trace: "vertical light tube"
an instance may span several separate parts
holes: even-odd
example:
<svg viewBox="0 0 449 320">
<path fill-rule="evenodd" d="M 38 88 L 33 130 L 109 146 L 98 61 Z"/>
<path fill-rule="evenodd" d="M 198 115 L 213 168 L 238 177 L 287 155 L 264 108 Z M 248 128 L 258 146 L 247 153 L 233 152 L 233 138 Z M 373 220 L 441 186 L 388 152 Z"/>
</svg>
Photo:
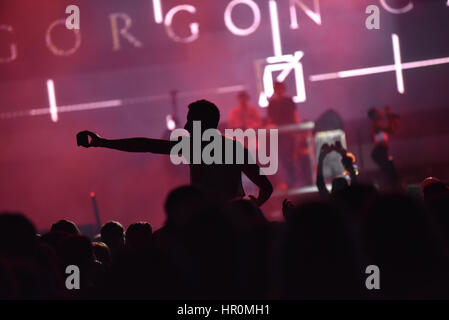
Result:
<svg viewBox="0 0 449 320">
<path fill-rule="evenodd" d="M 53 122 L 57 122 L 58 120 L 58 112 L 57 108 L 55 92 L 54 82 L 52 79 L 48 79 L 50 80 L 47 80 L 47 88 L 49 104 L 49 107 L 51 118 Z"/>
<path fill-rule="evenodd" d="M 269 3 L 270 14 L 272 31 L 274 54 L 276 56 L 282 56 L 282 51 L 281 40 L 279 24 L 277 4 L 275 0 L 270 0 Z"/>
<path fill-rule="evenodd" d="M 159 24 L 163 22 L 163 16 L 162 9 L 161 0 L 152 0 L 153 2 L 153 6 L 155 22 Z"/>
<path fill-rule="evenodd" d="M 397 88 L 399 92 L 399 93 L 404 94 L 405 90 L 404 86 L 403 73 L 400 47 L 399 38 L 397 34 L 392 34 L 392 38 L 394 55 L 394 59 L 396 74 Z"/>
</svg>

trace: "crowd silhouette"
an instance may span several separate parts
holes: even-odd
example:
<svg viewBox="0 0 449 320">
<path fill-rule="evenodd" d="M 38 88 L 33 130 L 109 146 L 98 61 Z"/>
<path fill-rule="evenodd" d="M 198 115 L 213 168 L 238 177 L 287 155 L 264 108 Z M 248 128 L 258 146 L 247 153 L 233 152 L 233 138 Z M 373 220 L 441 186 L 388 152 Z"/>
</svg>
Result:
<svg viewBox="0 0 449 320">
<path fill-rule="evenodd" d="M 271 195 L 272 189 L 266 177 L 253 174 L 253 168 L 230 168 L 208 178 L 224 180 L 208 182 L 203 179 L 204 167 L 193 173 L 192 185 L 175 188 L 167 195 L 165 205 L 166 220 L 163 227 L 155 232 L 149 222 L 136 222 L 125 228 L 117 221 L 105 222 L 95 240 L 82 235 L 76 223 L 66 220 L 55 221 L 48 233 L 40 235 L 31 221 L 23 213 L 7 212 L 0 213 L 0 299 L 307 299 L 449 299 L 449 188 L 436 178 L 427 178 L 421 184 L 421 197 L 417 198 L 397 188 L 385 193 L 371 185 L 359 183 L 355 178 L 351 161 L 342 148 L 338 147 L 344 167 L 351 173 L 352 181 L 334 180 L 332 192 L 326 192 L 322 176 L 317 177 L 321 199 L 294 204 L 286 198 L 282 207 L 284 222 L 270 222 L 265 218 L 260 206 Z M 91 140 L 85 146 L 104 146 L 127 151 L 166 153 L 167 142 L 141 138 L 110 141 L 88 131 Z M 232 170 L 237 170 L 238 174 L 247 173 L 260 188 L 260 194 L 247 200 L 235 197 L 241 183 Z M 74 264 L 80 269 L 80 289 L 68 290 L 66 286 L 66 267 Z M 380 290 L 368 290 L 366 283 L 368 265 L 376 265 L 380 271 Z M 327 145 L 322 148 L 320 159 L 332 150 Z M 222 184 L 218 194 L 210 189 L 215 184 Z M 192 106 L 188 124 L 195 115 Z M 225 179 L 230 179 L 232 183 L 223 185 Z"/>
</svg>

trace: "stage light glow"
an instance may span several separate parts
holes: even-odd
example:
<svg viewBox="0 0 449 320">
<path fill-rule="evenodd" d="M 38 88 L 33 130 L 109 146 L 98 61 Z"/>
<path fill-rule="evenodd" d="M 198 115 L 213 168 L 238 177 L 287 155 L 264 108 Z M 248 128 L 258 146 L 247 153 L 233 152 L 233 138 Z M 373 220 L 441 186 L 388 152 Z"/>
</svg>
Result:
<svg viewBox="0 0 449 320">
<path fill-rule="evenodd" d="M 290 28 L 295 30 L 299 28 L 296 9 L 295 5 L 297 5 L 305 12 L 307 16 L 313 20 L 316 24 L 320 25 L 322 24 L 320 10 L 319 0 L 314 0 L 314 7 L 315 11 L 313 11 L 300 0 L 290 0 L 290 7 L 289 5 L 290 13 L 290 22 L 291 20 Z"/>
<path fill-rule="evenodd" d="M 57 122 L 58 120 L 58 111 L 56 101 L 55 89 L 53 80 L 49 79 L 48 81 L 47 79 L 47 88 L 49 104 L 49 111 L 53 122 Z"/>
<path fill-rule="evenodd" d="M 195 41 L 199 38 L 199 24 L 195 22 L 189 24 L 191 35 L 184 38 L 180 37 L 176 34 L 172 28 L 172 22 L 174 17 L 178 12 L 182 11 L 186 11 L 192 14 L 196 14 L 196 8 L 191 5 L 180 5 L 170 9 L 165 18 L 164 24 L 166 31 L 170 38 L 177 42 L 187 43 Z"/>
<path fill-rule="evenodd" d="M 174 120 L 173 116 L 170 114 L 166 116 L 166 121 L 167 129 L 171 131 L 173 131 L 176 127 L 176 122 Z"/>
<path fill-rule="evenodd" d="M 159 24 L 162 23 L 163 23 L 163 16 L 161 0 L 152 0 L 153 4 L 153 6 L 155 22 Z"/>
<path fill-rule="evenodd" d="M 397 87 L 399 93 L 404 94 L 405 91 L 404 84 L 401 57 L 399 38 L 397 34 L 393 34 L 392 37 L 393 46 L 394 58 L 396 75 Z"/>
<path fill-rule="evenodd" d="M 269 5 L 271 24 L 272 34 L 274 51 L 274 55 L 277 56 L 282 56 L 282 53 L 281 38 L 279 26 L 278 11 L 277 4 L 275 0 L 271 0 L 269 1 Z"/>
<path fill-rule="evenodd" d="M 251 34 L 256 31 L 259 26 L 261 22 L 261 13 L 259 8 L 257 4 L 252 0 L 232 0 L 228 5 L 225 10 L 224 17 L 226 27 L 235 35 L 240 36 L 247 36 Z M 252 10 L 254 18 L 252 25 L 244 29 L 237 27 L 234 23 L 232 19 L 232 12 L 235 6 L 240 5 L 238 4 L 243 4 L 248 6 Z"/>
</svg>

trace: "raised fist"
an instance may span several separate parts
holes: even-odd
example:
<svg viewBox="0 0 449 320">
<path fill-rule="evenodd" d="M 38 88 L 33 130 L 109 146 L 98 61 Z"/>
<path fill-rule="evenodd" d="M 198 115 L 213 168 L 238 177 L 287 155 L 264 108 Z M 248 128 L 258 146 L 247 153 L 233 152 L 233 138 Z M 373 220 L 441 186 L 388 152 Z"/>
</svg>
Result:
<svg viewBox="0 0 449 320">
<path fill-rule="evenodd" d="M 78 146 L 82 146 L 86 148 L 92 147 L 96 147 L 100 146 L 101 137 L 97 135 L 97 134 L 90 131 L 82 131 L 77 134 L 77 144 Z M 90 137 L 90 142 L 89 140 Z"/>
</svg>

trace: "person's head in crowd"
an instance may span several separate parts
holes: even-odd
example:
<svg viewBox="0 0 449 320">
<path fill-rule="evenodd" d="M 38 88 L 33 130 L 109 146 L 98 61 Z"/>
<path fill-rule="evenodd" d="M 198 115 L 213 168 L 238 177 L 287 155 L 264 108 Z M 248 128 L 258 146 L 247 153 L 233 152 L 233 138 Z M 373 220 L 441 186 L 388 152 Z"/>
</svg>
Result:
<svg viewBox="0 0 449 320">
<path fill-rule="evenodd" d="M 46 243 L 51 247 L 59 254 L 61 253 L 61 247 L 65 239 L 71 235 L 71 234 L 65 232 L 59 231 L 51 231 L 47 233 L 46 233 L 41 236 L 41 240 Z"/>
<path fill-rule="evenodd" d="M 190 104 L 188 107 L 187 121 L 184 128 L 186 130 L 191 134 L 193 134 L 193 121 L 201 121 L 201 127 L 202 131 L 209 129 L 216 129 L 218 126 L 220 118 L 220 112 L 217 106 L 213 103 L 209 101 L 205 100 L 200 100 Z"/>
<path fill-rule="evenodd" d="M 103 242 L 107 244 L 110 249 L 113 256 L 124 247 L 125 240 L 124 235 L 124 229 L 122 225 L 118 222 L 114 221 L 111 221 L 104 224 L 101 229 L 101 237 Z"/>
<path fill-rule="evenodd" d="M 151 225 L 147 222 L 138 222 L 132 224 L 127 228 L 126 233 L 126 248 L 130 250 L 136 251 L 140 251 L 146 249 L 150 247 L 152 243 L 152 229 Z"/>
<path fill-rule="evenodd" d="M 81 233 L 78 227 L 74 222 L 67 220 L 63 219 L 58 221 L 51 226 L 51 232 L 65 232 L 65 233 L 78 235 L 81 234 Z"/>
<path fill-rule="evenodd" d="M 206 205 L 206 200 L 201 192 L 196 188 L 192 186 L 183 186 L 175 189 L 170 192 L 167 197 L 165 203 L 166 221 L 166 225 L 176 228 L 181 228 L 187 225 L 193 218 L 198 213 L 205 209 Z"/>
<path fill-rule="evenodd" d="M 111 253 L 109 247 L 103 242 L 98 242 L 96 241 L 92 243 L 93 247 L 93 250 L 95 258 L 105 266 L 107 267 L 111 266 L 112 259 L 111 258 Z"/>
<path fill-rule="evenodd" d="M 421 182 L 420 188 L 421 194 L 424 200 L 424 201 L 428 202 L 448 195 L 449 191 L 449 187 L 440 180 L 434 177 L 428 177 Z"/>
<path fill-rule="evenodd" d="M 71 235 L 65 239 L 63 243 L 61 252 L 63 259 L 65 265 L 87 266 L 93 263 L 95 258 L 92 243 L 88 237 L 80 235 Z"/>
<path fill-rule="evenodd" d="M 36 234 L 36 230 L 32 222 L 22 214 L 17 212 L 4 212 L 0 214 L 0 255 L 13 256 L 26 256 L 31 254 L 34 250 L 38 239 Z"/>
<path fill-rule="evenodd" d="M 249 95 L 247 91 L 241 91 L 237 94 L 237 98 L 239 106 L 243 107 L 247 107 L 250 99 Z"/>
<path fill-rule="evenodd" d="M 373 121 L 375 121 L 379 120 L 383 118 L 383 115 L 380 109 L 376 107 L 373 107 L 368 110 L 368 118 Z"/>
<path fill-rule="evenodd" d="M 285 97 L 286 93 L 286 87 L 285 83 L 281 82 L 276 82 L 273 84 L 274 92 L 274 97 L 277 98 L 281 98 Z"/>
</svg>

